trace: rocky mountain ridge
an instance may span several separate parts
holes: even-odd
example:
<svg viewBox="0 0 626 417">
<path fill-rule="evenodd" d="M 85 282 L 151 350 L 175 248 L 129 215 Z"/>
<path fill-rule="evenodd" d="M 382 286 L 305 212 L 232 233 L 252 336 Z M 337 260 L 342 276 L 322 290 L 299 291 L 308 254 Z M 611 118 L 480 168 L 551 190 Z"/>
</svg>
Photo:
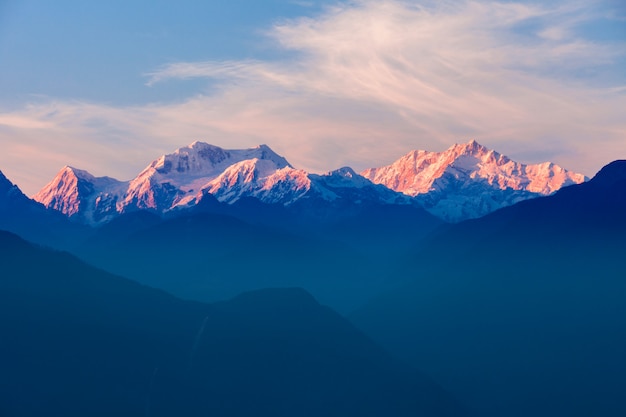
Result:
<svg viewBox="0 0 626 417">
<path fill-rule="evenodd" d="M 150 210 L 161 214 L 177 209 L 197 206 L 209 193 L 223 203 L 232 204 L 243 198 L 252 197 L 264 203 L 289 206 L 297 202 L 314 201 L 332 204 L 345 199 L 358 203 L 418 205 L 443 220 L 453 222 L 480 217 L 500 208 L 534 197 L 548 195 L 565 186 L 583 182 L 587 179 L 584 175 L 571 172 L 549 162 L 533 165 L 520 164 L 473 141 L 455 145 L 443 152 L 412 151 L 389 166 L 368 169 L 359 174 L 347 166 L 319 176 L 296 168 L 266 145 L 248 149 L 229 150 L 198 141 L 156 159 L 133 179 L 125 182 L 106 177 L 95 177 L 85 171 L 65 166 L 54 179 L 32 198 L 37 202 L 92 225 L 104 223 L 120 214 L 138 210 Z"/>
<path fill-rule="evenodd" d="M 532 197 L 549 195 L 563 187 L 584 182 L 588 179 L 583 175 L 566 170 L 550 162 L 528 165 L 517 162 L 497 152 L 484 147 L 474 140 L 467 143 L 454 145 L 442 152 L 411 151 L 390 165 L 378 168 L 367 169 L 360 174 L 375 183 L 384 185 L 391 189 L 416 198 L 424 208 L 438 217 L 451 222 L 456 222 L 470 218 L 478 218 L 498 209 Z"/>
</svg>

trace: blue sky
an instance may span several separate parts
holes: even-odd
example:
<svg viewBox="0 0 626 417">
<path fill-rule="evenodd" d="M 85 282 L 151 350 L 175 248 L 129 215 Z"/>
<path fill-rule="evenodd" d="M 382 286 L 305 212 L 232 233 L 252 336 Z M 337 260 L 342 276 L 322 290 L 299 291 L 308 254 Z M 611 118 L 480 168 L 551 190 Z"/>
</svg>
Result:
<svg viewBox="0 0 626 417">
<path fill-rule="evenodd" d="M 36 192 L 66 164 L 127 180 L 161 154 L 200 139 L 229 149 L 267 143 L 297 167 L 319 172 L 351 164 L 356 170 L 389 163 L 412 149 L 440 150 L 472 138 L 521 162 L 533 163 L 549 160 L 591 176 L 605 163 L 626 156 L 626 7 L 622 1 L 411 1 L 389 0 L 336 1 L 242 0 L 225 2 L 113 1 L 109 2 L 0 0 L 0 169 L 29 195 Z"/>
</svg>

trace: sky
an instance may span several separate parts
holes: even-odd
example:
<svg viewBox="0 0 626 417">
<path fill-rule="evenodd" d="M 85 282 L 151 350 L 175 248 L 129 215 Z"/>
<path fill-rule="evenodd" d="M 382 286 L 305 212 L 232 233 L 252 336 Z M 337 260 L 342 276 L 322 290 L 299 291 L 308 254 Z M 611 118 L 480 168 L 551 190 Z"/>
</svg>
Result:
<svg viewBox="0 0 626 417">
<path fill-rule="evenodd" d="M 311 1 L 302 0 L 158 1 L 0 0 L 0 170 L 29 196 L 39 191 L 65 164 L 127 181 L 159 156 L 198 140 L 231 149 L 267 144 L 298 168 L 320 173 L 348 165 L 357 170 L 389 164 L 413 149 L 440 151 L 471 139 L 523 163 L 550 161 L 590 176 L 611 160 L 626 159 L 626 3 L 622 0 L 577 1 L 397 0 Z"/>
</svg>

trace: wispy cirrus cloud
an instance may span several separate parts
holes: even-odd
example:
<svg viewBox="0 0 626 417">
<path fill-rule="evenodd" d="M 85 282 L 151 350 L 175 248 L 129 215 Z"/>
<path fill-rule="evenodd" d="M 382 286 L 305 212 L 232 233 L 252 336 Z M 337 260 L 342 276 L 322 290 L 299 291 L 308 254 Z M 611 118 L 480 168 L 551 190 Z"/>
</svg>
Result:
<svg viewBox="0 0 626 417">
<path fill-rule="evenodd" d="M 180 102 L 118 108 L 95 103 L 44 103 L 0 115 L 0 131 L 32 138 L 36 129 L 46 127 L 49 137 L 60 138 L 85 165 L 94 163 L 87 149 L 99 149 L 99 166 L 121 166 L 120 155 L 132 155 L 133 161 L 170 150 L 197 139 L 235 148 L 267 142 L 297 166 L 318 171 L 348 164 L 358 169 L 391 161 L 411 149 L 422 148 L 437 150 L 472 137 L 513 157 L 522 157 L 531 163 L 548 158 L 589 175 L 617 155 L 626 155 L 625 79 L 615 70 L 626 59 L 626 41 L 599 41 L 586 36 L 580 25 L 599 19 L 611 19 L 607 12 L 585 2 L 534 3 L 483 1 L 429 1 L 421 3 L 391 0 L 341 2 L 316 16 L 280 21 L 265 34 L 283 54 L 275 60 L 173 62 L 145 74 L 149 87 L 192 79 L 207 79 L 212 87 Z M 51 146 L 50 141 L 38 140 L 42 150 Z M 128 176 L 132 173 L 119 168 L 118 173 Z M 136 171 L 138 163 L 129 164 Z"/>
<path fill-rule="evenodd" d="M 277 74 L 273 73 L 270 66 L 259 61 L 245 60 L 244 61 L 188 62 L 175 63 L 166 65 L 153 72 L 149 72 L 145 74 L 148 77 L 147 86 L 153 86 L 160 82 L 172 79 L 180 79 L 184 80 L 196 78 L 213 78 L 217 79 L 224 78 L 254 79 L 259 80 L 264 78 L 271 79 Z"/>
</svg>

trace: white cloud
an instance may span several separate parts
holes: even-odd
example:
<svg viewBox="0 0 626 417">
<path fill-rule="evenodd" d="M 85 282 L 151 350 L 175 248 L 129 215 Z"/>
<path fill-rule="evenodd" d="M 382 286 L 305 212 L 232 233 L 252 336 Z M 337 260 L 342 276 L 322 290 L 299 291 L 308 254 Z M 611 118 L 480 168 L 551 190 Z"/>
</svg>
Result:
<svg viewBox="0 0 626 417">
<path fill-rule="evenodd" d="M 41 165 L 73 163 L 91 170 L 128 178 L 155 157 L 197 139 L 237 148 L 266 142 L 299 167 L 321 171 L 348 164 L 358 169 L 390 162 L 412 148 L 441 150 L 453 143 L 474 138 L 511 156 L 533 156 L 533 162 L 548 158 L 589 175 L 613 158 L 626 155 L 626 97 L 623 78 L 612 83 L 602 75 L 604 70 L 614 68 L 625 55 L 625 42 L 595 42 L 578 33 L 577 25 L 600 15 L 583 2 L 564 2 L 551 5 L 485 1 L 436 1 L 421 3 L 385 0 L 340 3 L 318 16 L 282 21 L 266 33 L 289 57 L 274 61 L 249 60 L 169 63 L 147 74 L 147 85 L 158 89 L 161 83 L 194 78 L 211 78 L 214 89 L 181 102 L 119 108 L 93 103 L 44 102 L 22 110 L 0 114 L 0 140 L 15 148 L 15 138 L 36 142 L 40 160 L 50 148 L 62 154 Z M 0 157 L 0 167 L 11 166 L 15 172 L 19 171 L 15 158 Z M 74 160 L 60 163 L 61 156 Z"/>
</svg>

